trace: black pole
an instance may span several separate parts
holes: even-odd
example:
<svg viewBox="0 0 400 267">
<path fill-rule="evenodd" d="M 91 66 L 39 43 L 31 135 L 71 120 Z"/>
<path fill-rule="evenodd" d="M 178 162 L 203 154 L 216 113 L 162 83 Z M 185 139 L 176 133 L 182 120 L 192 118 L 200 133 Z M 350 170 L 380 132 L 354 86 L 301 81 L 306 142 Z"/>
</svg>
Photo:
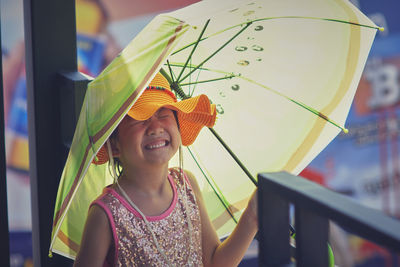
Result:
<svg viewBox="0 0 400 267">
<path fill-rule="evenodd" d="M 289 266 L 290 262 L 289 229 L 289 202 L 285 199 L 272 191 L 265 184 L 263 179 L 261 178 L 258 189 L 258 197 L 259 231 L 258 235 L 259 239 L 259 251 L 260 251 L 258 260 L 259 266 L 264 267 Z"/>
<path fill-rule="evenodd" d="M 57 72 L 77 72 L 76 32 L 75 11 L 75 1 L 33 0 L 24 0 L 24 17 L 25 29 L 28 120 L 31 192 L 32 202 L 32 234 L 34 266 L 71 266 L 71 261 L 54 253 L 52 258 L 48 258 L 52 226 L 54 206 L 60 178 L 67 153 L 67 149 L 62 142 L 60 115 L 60 104 L 59 91 L 60 83 Z"/>
<path fill-rule="evenodd" d="M 0 246 L 0 266 L 10 266 L 9 236 L 8 214 L 7 199 L 6 167 L 5 144 L 5 137 L 4 108 L 4 103 L 3 82 L 2 61 L 2 57 L 0 60 L 0 118 L 0 184 L 0 241 L 1 239 Z M 1 35 L 0 37 L 0 45 L 1 43 Z M 1 23 L 0 28 L 1 30 Z"/>
<path fill-rule="evenodd" d="M 307 207 L 301 207 L 301 205 L 295 205 L 295 213 L 296 237 L 296 261 L 298 267 L 317 266 L 329 266 L 329 260 L 327 244 L 328 244 L 328 236 L 329 222 L 327 218 L 321 216 L 317 213 L 307 210 Z"/>
</svg>

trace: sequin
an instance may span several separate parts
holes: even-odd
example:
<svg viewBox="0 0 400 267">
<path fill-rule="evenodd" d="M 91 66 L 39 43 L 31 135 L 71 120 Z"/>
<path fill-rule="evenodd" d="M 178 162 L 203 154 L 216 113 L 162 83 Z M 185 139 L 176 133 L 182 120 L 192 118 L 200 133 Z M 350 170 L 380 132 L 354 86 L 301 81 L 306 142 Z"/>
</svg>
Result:
<svg viewBox="0 0 400 267">
<path fill-rule="evenodd" d="M 176 185 L 174 189 L 174 194 L 177 194 L 177 200 L 170 214 L 165 216 L 159 215 L 160 219 L 148 219 L 155 236 L 166 255 L 173 266 L 203 266 L 202 261 L 201 236 L 200 214 L 192 188 L 180 178 L 176 171 L 171 170 L 169 176 L 170 181 Z M 107 188 L 102 196 L 97 199 L 95 203 L 100 202 L 108 214 L 110 222 L 114 229 L 114 239 L 117 247 L 114 262 L 114 266 L 168 266 L 161 254 L 159 253 L 148 229 L 142 218 L 130 211 L 127 203 L 123 201 L 121 196 L 113 189 Z M 192 245 L 190 243 L 187 219 L 188 214 L 190 218 L 193 226 L 192 237 Z M 185 188 L 188 201 L 188 212 L 186 212 L 184 201 Z"/>
</svg>

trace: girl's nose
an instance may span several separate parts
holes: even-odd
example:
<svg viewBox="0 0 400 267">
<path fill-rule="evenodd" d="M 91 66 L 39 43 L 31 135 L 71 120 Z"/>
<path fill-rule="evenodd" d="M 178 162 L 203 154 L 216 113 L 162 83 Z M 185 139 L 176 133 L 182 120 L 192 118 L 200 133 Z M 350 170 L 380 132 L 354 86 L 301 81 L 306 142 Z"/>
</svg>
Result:
<svg viewBox="0 0 400 267">
<path fill-rule="evenodd" d="M 153 116 L 147 120 L 146 123 L 148 124 L 147 131 L 146 130 L 147 135 L 156 135 L 160 134 L 164 132 L 164 129 L 161 124 L 159 120 L 154 116 Z"/>
</svg>

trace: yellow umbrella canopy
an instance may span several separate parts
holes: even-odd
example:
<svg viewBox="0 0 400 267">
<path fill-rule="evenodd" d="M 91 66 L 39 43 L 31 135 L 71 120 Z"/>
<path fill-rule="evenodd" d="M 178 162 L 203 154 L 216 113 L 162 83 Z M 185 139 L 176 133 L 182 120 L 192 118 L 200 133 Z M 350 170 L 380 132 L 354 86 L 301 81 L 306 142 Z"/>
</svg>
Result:
<svg viewBox="0 0 400 267">
<path fill-rule="evenodd" d="M 209 215 L 220 237 L 231 232 L 257 183 L 255 176 L 260 172 L 286 171 L 297 174 L 342 130 L 372 43 L 378 27 L 347 0 L 268 0 L 250 1 L 236 0 L 232 1 L 202 1 L 182 9 L 157 16 L 143 30 L 100 75 L 89 84 L 69 155 L 61 179 L 56 203 L 51 245 L 50 250 L 71 258 L 77 253 L 89 205 L 105 186 L 113 182 L 106 165 L 95 165 L 91 163 L 97 152 L 153 77 L 161 69 L 168 80 L 180 99 L 206 93 L 217 107 L 218 119 L 214 128 L 202 130 L 195 143 L 184 151 L 184 167 L 195 174 L 203 193 Z"/>
</svg>

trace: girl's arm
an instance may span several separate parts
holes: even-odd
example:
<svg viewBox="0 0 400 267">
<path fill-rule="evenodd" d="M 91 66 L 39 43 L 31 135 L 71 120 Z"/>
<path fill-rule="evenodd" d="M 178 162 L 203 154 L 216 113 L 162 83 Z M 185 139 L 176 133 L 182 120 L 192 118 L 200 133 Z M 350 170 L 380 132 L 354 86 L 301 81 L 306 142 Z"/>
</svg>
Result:
<svg viewBox="0 0 400 267">
<path fill-rule="evenodd" d="M 185 171 L 187 174 L 195 194 L 200 211 L 202 230 L 202 240 L 203 260 L 204 266 L 236 266 L 240 263 L 250 244 L 254 238 L 258 229 L 257 206 L 257 195 L 256 190 L 253 194 L 237 225 L 228 238 L 221 243 L 212 224 L 205 208 L 204 202 L 198 185 L 193 175 L 189 172 Z"/>
<path fill-rule="evenodd" d="M 105 213 L 100 207 L 96 205 L 92 205 L 89 210 L 88 215 L 85 226 L 79 251 L 76 258 L 74 263 L 74 267 L 86 266 L 101 267 L 103 266 L 109 249 L 112 241 L 112 235 L 110 226 L 107 217 Z"/>
</svg>

